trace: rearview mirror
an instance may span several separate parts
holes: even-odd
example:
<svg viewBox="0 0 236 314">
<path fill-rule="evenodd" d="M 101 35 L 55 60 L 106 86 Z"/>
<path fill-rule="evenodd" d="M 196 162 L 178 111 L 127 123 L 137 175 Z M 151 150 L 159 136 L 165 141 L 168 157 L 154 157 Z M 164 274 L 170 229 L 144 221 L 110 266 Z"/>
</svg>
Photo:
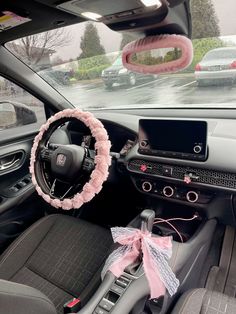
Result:
<svg viewBox="0 0 236 314">
<path fill-rule="evenodd" d="M 0 130 L 3 129 L 10 128 L 16 126 L 20 126 L 38 122 L 37 121 L 37 118 L 35 112 L 23 104 L 15 102 L 6 101 L 2 101 L 1 103 L 0 101 Z"/>
<path fill-rule="evenodd" d="M 176 72 L 183 69 L 187 67 L 191 64 L 193 56 L 193 51 L 192 42 L 187 38 L 183 36 L 177 35 L 166 35 L 162 36 L 155 36 L 149 37 L 132 42 L 125 46 L 123 50 L 122 59 L 123 64 L 128 70 L 141 73 L 148 74 L 155 74 Z"/>
</svg>

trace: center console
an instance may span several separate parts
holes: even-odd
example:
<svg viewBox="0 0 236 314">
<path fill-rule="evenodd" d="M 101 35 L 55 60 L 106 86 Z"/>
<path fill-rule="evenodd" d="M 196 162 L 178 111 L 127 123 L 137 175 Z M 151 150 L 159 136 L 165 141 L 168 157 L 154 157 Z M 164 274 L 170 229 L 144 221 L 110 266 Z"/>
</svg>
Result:
<svg viewBox="0 0 236 314">
<path fill-rule="evenodd" d="M 100 286 L 88 303 L 77 313 L 82 314 L 119 314 L 138 313 L 145 308 L 151 307 L 154 313 L 166 313 L 167 310 L 180 294 L 189 289 L 197 285 L 197 278 L 196 273 L 199 274 L 209 248 L 216 225 L 216 220 L 207 220 L 199 216 L 193 224 L 188 225 L 188 223 L 178 225 L 179 232 L 185 236 L 185 242 L 181 243 L 177 237 L 174 237 L 172 255 L 169 264 L 176 275 L 180 282 L 180 286 L 176 295 L 171 298 L 168 294 L 158 299 L 149 301 L 149 285 L 143 270 L 142 263 L 138 262 L 125 269 L 125 270 L 120 278 L 116 278 L 112 273 L 108 272 L 105 276 Z M 152 228 L 153 236 L 161 236 L 174 235 L 170 228 L 165 225 L 156 225 L 152 226 L 154 217 L 163 218 L 169 218 L 171 214 L 164 211 L 157 210 L 156 212 L 152 211 L 145 211 L 135 218 L 129 225 L 134 228 L 147 229 Z M 147 220 L 145 223 L 145 216 Z M 150 218 L 152 221 L 150 224 Z M 137 312 L 135 309 L 137 306 Z M 144 214 L 145 212 L 149 215 Z"/>
<path fill-rule="evenodd" d="M 127 156 L 125 166 L 137 190 L 144 195 L 146 202 L 146 207 L 155 211 L 144 211 L 128 225 L 134 228 L 152 230 L 153 236 L 173 236 L 172 257 L 168 263 L 179 280 L 180 284 L 177 294 L 170 298 L 168 293 L 156 300 L 149 300 L 150 289 L 141 262 L 126 268 L 121 277 L 117 279 L 108 271 L 99 288 L 91 299 L 79 313 L 84 314 L 117 314 L 156 313 L 163 314 L 170 310 L 179 295 L 191 288 L 197 287 L 200 273 L 211 243 L 216 225 L 216 219 L 207 219 L 203 209 L 211 202 L 215 192 L 200 185 L 201 179 L 207 184 L 207 180 L 211 180 L 207 170 L 200 171 L 196 168 L 176 164 L 179 159 L 191 162 L 193 161 L 201 163 L 207 160 L 208 155 L 207 144 L 207 124 L 203 121 L 198 121 L 147 119 L 141 119 L 139 126 L 139 139 L 137 144 Z M 221 179 L 221 174 L 216 174 L 215 183 L 221 185 L 229 182 Z M 164 157 L 169 161 L 173 158 L 173 163 L 166 163 Z M 160 223 L 153 224 L 154 218 Z M 172 220 L 176 217 L 181 219 Z M 146 217 L 144 213 L 149 213 Z M 168 224 L 170 220 L 172 225 Z"/>
</svg>

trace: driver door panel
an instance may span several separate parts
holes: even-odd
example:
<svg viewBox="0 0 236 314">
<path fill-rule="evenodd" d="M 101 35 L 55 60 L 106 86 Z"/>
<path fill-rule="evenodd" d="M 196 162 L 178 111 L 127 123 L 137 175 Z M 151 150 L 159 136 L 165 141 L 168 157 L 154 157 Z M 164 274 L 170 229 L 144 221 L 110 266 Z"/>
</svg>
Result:
<svg viewBox="0 0 236 314">
<path fill-rule="evenodd" d="M 43 215 L 43 210 L 42 201 L 34 192 L 35 190 L 31 181 L 31 177 L 29 171 L 29 166 L 30 156 L 33 140 L 38 131 L 39 127 L 45 120 L 44 104 L 24 90 L 7 80 L 0 77 L 1 83 L 7 88 L 2 90 L 2 95 L 0 95 L 0 254 L 6 247 L 12 241 L 31 224 Z M 14 85 L 14 94 L 11 93 Z"/>
<path fill-rule="evenodd" d="M 28 167 L 29 167 L 30 150 L 32 145 L 32 137 L 22 142 L 17 142 L 13 144 L 5 146 L 0 146 L 0 214 L 5 211 L 23 201 L 25 196 L 32 194 L 34 190 L 32 185 Z"/>
<path fill-rule="evenodd" d="M 7 245 L 12 241 L 32 223 L 43 215 L 43 208 L 38 205 L 42 202 L 37 203 L 38 196 L 34 193 L 34 189 L 29 172 L 29 164 L 30 152 L 32 144 L 32 137 L 20 142 L 16 142 L 9 145 L 0 146 L 0 165 L 7 165 L 7 170 L 0 166 L 0 253 L 4 250 Z M 15 164 L 13 160 L 17 161 Z"/>
</svg>

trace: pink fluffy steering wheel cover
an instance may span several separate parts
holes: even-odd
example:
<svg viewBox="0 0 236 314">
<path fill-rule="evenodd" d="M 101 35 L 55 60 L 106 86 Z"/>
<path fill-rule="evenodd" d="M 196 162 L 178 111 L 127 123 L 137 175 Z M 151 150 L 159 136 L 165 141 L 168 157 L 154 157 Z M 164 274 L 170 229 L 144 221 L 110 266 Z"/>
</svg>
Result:
<svg viewBox="0 0 236 314">
<path fill-rule="evenodd" d="M 31 152 L 30 167 L 30 172 L 32 175 L 32 181 L 36 188 L 37 193 L 47 202 L 51 204 L 53 207 L 68 210 L 72 208 L 80 208 L 85 202 L 89 202 L 93 197 L 101 191 L 103 183 L 107 178 L 109 173 L 108 170 L 111 163 L 110 150 L 111 144 L 108 138 L 108 134 L 103 125 L 99 120 L 95 118 L 93 114 L 89 112 L 84 112 L 78 109 L 66 109 L 57 113 L 48 119 L 45 124 L 42 125 L 39 132 L 35 138 L 34 141 Z M 76 194 L 71 199 L 67 198 L 62 201 L 56 198 L 52 199 L 49 195 L 44 193 L 38 183 L 35 174 L 35 169 L 36 154 L 39 143 L 51 124 L 62 118 L 75 118 L 83 122 L 91 131 L 92 136 L 96 139 L 95 148 L 97 152 L 95 159 L 95 168 L 91 174 L 89 182 L 85 184 L 81 192 Z"/>
</svg>

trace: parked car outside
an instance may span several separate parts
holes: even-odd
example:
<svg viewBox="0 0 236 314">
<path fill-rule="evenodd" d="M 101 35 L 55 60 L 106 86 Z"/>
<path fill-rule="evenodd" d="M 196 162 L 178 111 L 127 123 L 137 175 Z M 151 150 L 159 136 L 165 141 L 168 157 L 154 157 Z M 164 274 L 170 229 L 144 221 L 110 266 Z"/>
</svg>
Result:
<svg viewBox="0 0 236 314">
<path fill-rule="evenodd" d="M 228 83 L 233 84 L 236 82 L 236 47 L 226 47 L 214 49 L 210 51 L 205 55 L 200 63 L 196 65 L 195 70 L 195 76 L 199 86 L 210 85 L 216 85 L 224 83 Z"/>
<path fill-rule="evenodd" d="M 46 81 L 50 82 L 51 85 L 55 87 L 58 85 L 69 85 L 70 81 L 71 74 L 70 71 L 66 70 L 61 70 L 47 69 L 39 72 L 39 75 L 45 79 Z"/>
<path fill-rule="evenodd" d="M 102 75 L 101 76 L 106 87 L 108 88 L 112 88 L 113 84 L 117 83 L 121 85 L 132 86 L 130 87 L 135 86 L 138 81 L 151 80 L 156 79 L 158 75 L 151 75 L 135 73 L 130 71 L 123 66 L 122 59 L 120 55 L 111 66 L 102 71 Z"/>
</svg>

